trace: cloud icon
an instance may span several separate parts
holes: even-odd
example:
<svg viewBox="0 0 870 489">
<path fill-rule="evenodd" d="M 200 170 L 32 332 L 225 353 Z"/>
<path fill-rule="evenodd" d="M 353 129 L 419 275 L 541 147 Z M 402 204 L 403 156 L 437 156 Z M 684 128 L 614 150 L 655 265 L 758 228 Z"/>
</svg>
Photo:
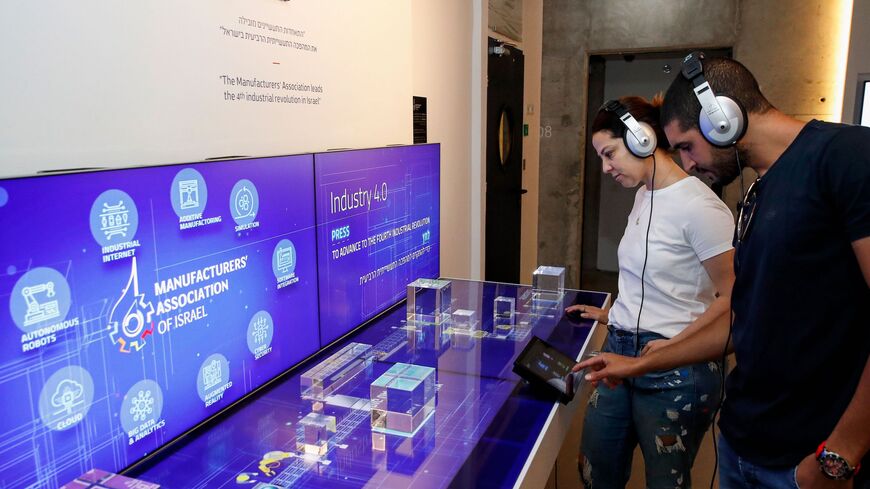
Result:
<svg viewBox="0 0 870 489">
<path fill-rule="evenodd" d="M 76 405 L 81 404 L 84 396 L 84 389 L 81 384 L 70 379 L 63 379 L 57 386 L 54 393 L 51 398 L 51 404 L 57 408 L 61 408 L 56 414 L 66 411 L 67 415 L 72 414 L 72 410 Z"/>
</svg>

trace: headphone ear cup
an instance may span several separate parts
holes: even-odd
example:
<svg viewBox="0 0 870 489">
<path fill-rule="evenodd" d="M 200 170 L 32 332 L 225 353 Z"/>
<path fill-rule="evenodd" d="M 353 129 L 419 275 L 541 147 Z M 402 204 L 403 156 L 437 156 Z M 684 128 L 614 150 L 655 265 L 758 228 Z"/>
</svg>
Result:
<svg viewBox="0 0 870 489">
<path fill-rule="evenodd" d="M 724 114 L 731 126 L 727 132 L 723 132 L 713 125 L 707 113 L 702 108 L 699 118 L 699 125 L 701 133 L 707 141 L 716 146 L 723 147 L 727 147 L 733 145 L 745 134 L 747 117 L 743 108 L 737 101 L 725 96 L 716 96 L 716 99 Z"/>
<path fill-rule="evenodd" d="M 642 128 L 644 135 L 647 139 L 647 143 L 644 144 L 636 138 L 635 134 L 626 129 L 623 134 L 623 139 L 626 146 L 633 155 L 639 158 L 647 158 L 653 154 L 657 146 L 657 138 L 655 132 L 649 124 L 638 121 L 638 125 Z"/>
</svg>

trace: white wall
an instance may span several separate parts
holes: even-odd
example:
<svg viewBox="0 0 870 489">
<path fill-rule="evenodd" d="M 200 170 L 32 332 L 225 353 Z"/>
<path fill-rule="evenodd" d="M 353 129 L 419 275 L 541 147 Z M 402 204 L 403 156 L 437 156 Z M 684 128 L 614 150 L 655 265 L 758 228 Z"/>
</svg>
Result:
<svg viewBox="0 0 870 489">
<path fill-rule="evenodd" d="M 410 4 L 388 0 L 280 1 L 268 0 L 153 0 L 146 2 L 124 2 L 47 0 L 40 2 L 3 2 L 0 6 L 0 57 L 3 67 L 0 88 L 5 97 L 0 119 L 0 174 L 8 175 L 60 168 L 182 162 L 227 155 L 267 155 L 320 151 L 336 147 L 366 147 L 411 142 Z M 233 85 L 237 77 L 277 83 L 278 87 Z M 248 100 L 245 95 L 267 96 L 266 101 Z M 322 93 L 309 89 L 322 86 Z"/>
<path fill-rule="evenodd" d="M 527 191 L 522 200 L 520 283 L 531 284 L 532 273 L 538 265 L 538 218 L 540 151 L 540 130 L 543 20 L 543 0 L 523 0 L 523 50 L 525 58 L 524 67 L 524 122 L 529 128 L 528 136 L 523 139 L 523 156 L 525 164 L 522 185 Z"/>
<path fill-rule="evenodd" d="M 470 278 L 481 281 L 484 277 L 485 257 L 485 205 L 486 183 L 485 171 L 486 151 L 486 127 L 485 123 L 488 63 L 488 6 L 485 0 L 472 0 L 473 8 L 473 20 L 470 52 L 472 77 L 471 84 L 472 95 L 471 112 L 471 155 L 472 161 L 471 184 L 471 257 Z"/>
<path fill-rule="evenodd" d="M 39 3 L 10 2 L 0 5 L 0 58 L 3 62 L 0 92 L 7 95 L 0 116 L 0 177 L 53 169 L 184 162 L 229 155 L 253 156 L 321 151 L 338 147 L 368 147 L 411 142 L 412 95 L 428 97 L 428 141 L 442 143 L 442 275 L 481 278 L 483 269 L 484 189 L 482 116 L 485 112 L 486 12 L 484 0 L 461 0 L 397 2 L 390 0 L 279 1 L 269 0 L 212 0 L 121 2 L 47 0 Z M 324 86 L 319 105 L 228 101 L 224 92 L 312 96 L 316 94 L 226 85 L 220 75 Z M 244 33 L 317 45 L 314 53 L 244 38 Z M 256 21 L 303 31 L 302 35 L 275 32 Z"/>
<path fill-rule="evenodd" d="M 472 85 L 471 58 L 474 15 L 472 3 L 464 0 L 448 0 L 442 1 L 416 0 L 411 3 L 412 29 L 412 94 L 427 97 L 428 142 L 441 142 L 441 272 L 443 276 L 465 278 L 473 276 L 472 215 L 476 206 L 472 201 L 472 174 L 475 168 L 479 171 L 480 159 L 472 154 Z"/>
</svg>

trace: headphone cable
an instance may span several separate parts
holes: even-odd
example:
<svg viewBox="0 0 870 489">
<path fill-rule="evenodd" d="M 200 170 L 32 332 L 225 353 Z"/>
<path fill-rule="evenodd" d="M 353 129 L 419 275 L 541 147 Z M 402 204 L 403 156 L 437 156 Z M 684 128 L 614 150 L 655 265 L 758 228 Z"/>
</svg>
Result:
<svg viewBox="0 0 870 489">
<path fill-rule="evenodd" d="M 712 436 L 712 440 L 714 452 L 714 466 L 713 473 L 710 484 L 710 489 L 713 489 L 716 476 L 718 469 L 718 444 L 716 438 L 716 419 L 720 412 L 723 406 L 725 398 L 725 393 L 726 365 L 728 346 L 732 338 L 734 314 L 729 298 L 729 316 L 728 333 L 721 357 L 720 370 L 720 397 L 718 405 L 713 414 L 711 422 Z M 739 153 L 735 145 L 735 157 L 737 165 L 741 191 L 741 199 L 738 205 L 738 215 L 745 199 L 745 193 L 742 175 L 742 167 L 740 162 Z M 734 288 L 732 285 L 731 295 L 733 296 Z M 735 249 L 735 259 L 737 258 Z"/>
<path fill-rule="evenodd" d="M 655 188 L 655 177 L 657 164 L 654 152 L 652 155 L 654 165 L 651 180 L 650 206 L 648 226 L 646 232 L 645 242 L 644 259 L 641 276 L 641 299 L 636 322 L 635 347 L 635 357 L 637 357 L 639 352 L 639 325 L 645 297 L 645 289 L 644 278 L 648 259 L 649 243 L 649 239 L 653 210 L 653 204 Z"/>
</svg>

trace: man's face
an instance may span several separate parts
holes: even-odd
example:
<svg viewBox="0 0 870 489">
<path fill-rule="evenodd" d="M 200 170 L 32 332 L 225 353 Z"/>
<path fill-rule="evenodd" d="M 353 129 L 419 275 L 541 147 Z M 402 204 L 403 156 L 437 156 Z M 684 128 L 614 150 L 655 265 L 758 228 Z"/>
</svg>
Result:
<svg viewBox="0 0 870 489">
<path fill-rule="evenodd" d="M 714 183 L 725 186 L 735 180 L 740 173 L 734 149 L 715 147 L 706 140 L 696 128 L 692 128 L 687 131 L 681 130 L 678 120 L 673 120 L 664 127 L 664 131 L 672 148 L 678 151 L 684 169 L 688 172 L 693 172 L 712 179 Z M 745 157 L 741 152 L 741 163 L 746 166 Z"/>
</svg>

